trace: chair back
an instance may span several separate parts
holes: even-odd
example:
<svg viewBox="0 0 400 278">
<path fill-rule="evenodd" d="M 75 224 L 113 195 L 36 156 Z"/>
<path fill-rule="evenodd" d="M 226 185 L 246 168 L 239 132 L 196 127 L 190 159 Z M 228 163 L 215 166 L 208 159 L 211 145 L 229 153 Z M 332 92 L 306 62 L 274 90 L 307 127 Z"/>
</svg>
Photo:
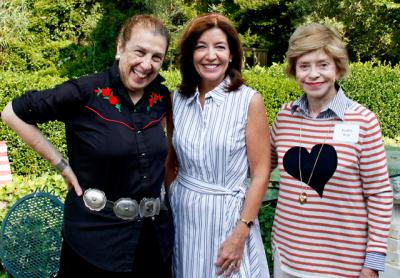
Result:
<svg viewBox="0 0 400 278">
<path fill-rule="evenodd" d="M 0 242 L 0 255 L 4 266 L 7 272 L 11 274 L 14 278 L 38 278 L 49 277 L 58 271 L 62 241 L 61 232 L 63 221 L 63 203 L 55 196 L 48 192 L 35 192 L 20 199 L 11 207 L 2 223 Z"/>
</svg>

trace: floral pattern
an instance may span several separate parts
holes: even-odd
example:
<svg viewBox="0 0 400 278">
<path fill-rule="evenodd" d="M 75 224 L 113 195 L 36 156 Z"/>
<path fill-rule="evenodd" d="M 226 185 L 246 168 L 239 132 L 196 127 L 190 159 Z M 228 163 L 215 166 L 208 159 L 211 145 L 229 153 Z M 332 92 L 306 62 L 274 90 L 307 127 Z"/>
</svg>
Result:
<svg viewBox="0 0 400 278">
<path fill-rule="evenodd" d="M 107 87 L 105 88 L 100 88 L 100 87 L 96 89 L 95 88 L 94 93 L 106 100 L 107 100 L 109 104 L 113 106 L 120 112 L 121 112 L 121 104 L 116 96 L 114 96 L 112 89 Z M 149 111 L 158 103 L 163 101 L 164 96 L 161 95 L 154 92 L 151 92 L 149 99 L 148 97 L 148 102 L 147 111 Z"/>
<path fill-rule="evenodd" d="M 164 97 L 165 96 L 163 96 L 159 94 L 154 93 L 156 92 L 152 92 L 148 100 L 149 105 L 147 107 L 147 111 L 150 111 L 154 106 L 156 104 L 159 102 L 163 102 L 162 101 Z"/>
<path fill-rule="evenodd" d="M 113 92 L 111 88 L 97 88 L 99 89 L 95 89 L 94 92 L 95 93 L 99 96 L 104 97 L 102 98 L 108 100 L 108 103 L 113 106 L 120 112 L 121 112 L 121 105 L 117 97 L 113 95 Z"/>
</svg>

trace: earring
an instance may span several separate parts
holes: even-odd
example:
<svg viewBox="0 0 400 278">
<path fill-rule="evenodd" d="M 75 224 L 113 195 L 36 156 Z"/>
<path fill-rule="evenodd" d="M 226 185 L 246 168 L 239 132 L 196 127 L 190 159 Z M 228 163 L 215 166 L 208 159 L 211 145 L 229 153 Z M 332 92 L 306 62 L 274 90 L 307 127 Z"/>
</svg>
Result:
<svg viewBox="0 0 400 278">
<path fill-rule="evenodd" d="M 115 60 L 119 60 L 120 59 L 120 55 L 118 54 L 115 55 Z"/>
<path fill-rule="evenodd" d="M 231 64 L 232 60 L 232 59 L 230 59 L 229 61 Z"/>
</svg>

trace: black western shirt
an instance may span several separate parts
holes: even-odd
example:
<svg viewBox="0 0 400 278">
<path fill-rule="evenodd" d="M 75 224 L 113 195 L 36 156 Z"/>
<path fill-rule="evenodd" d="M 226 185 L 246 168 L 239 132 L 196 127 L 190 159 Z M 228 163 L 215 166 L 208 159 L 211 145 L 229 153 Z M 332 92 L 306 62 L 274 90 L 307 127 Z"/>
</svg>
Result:
<svg viewBox="0 0 400 278">
<path fill-rule="evenodd" d="M 166 138 L 161 121 L 170 110 L 171 103 L 168 89 L 161 84 L 163 78 L 159 75 L 145 90 L 143 97 L 134 105 L 120 79 L 117 61 L 113 66 L 105 71 L 65 82 L 52 89 L 41 91 L 31 91 L 13 100 L 13 108 L 18 117 L 30 124 L 35 124 L 53 120 L 58 120 L 65 123 L 69 161 L 83 189 L 96 188 L 104 191 L 108 200 L 115 201 L 123 197 L 128 197 L 139 201 L 145 197 L 159 197 L 164 175 L 164 163 L 167 152 Z M 70 190 L 65 201 L 63 237 L 75 251 L 89 262 L 108 271 L 129 272 L 132 268 L 136 249 L 143 224 L 141 220 L 123 220 L 115 216 L 111 208 L 96 212 L 86 208 L 81 197 L 76 196 L 74 190 Z M 152 222 L 155 228 L 163 257 L 167 258 L 171 253 L 173 241 L 173 223 L 170 208 L 162 211 Z"/>
</svg>

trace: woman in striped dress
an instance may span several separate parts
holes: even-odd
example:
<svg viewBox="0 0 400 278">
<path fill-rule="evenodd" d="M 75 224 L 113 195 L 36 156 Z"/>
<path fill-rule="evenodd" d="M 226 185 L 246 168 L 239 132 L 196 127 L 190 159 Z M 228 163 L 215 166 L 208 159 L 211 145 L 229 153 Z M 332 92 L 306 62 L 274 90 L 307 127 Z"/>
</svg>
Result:
<svg viewBox="0 0 400 278">
<path fill-rule="evenodd" d="M 207 14 L 193 19 L 187 27 L 180 41 L 180 68 L 182 76 L 182 84 L 173 97 L 174 130 L 173 135 L 173 143 L 179 165 L 179 174 L 170 187 L 170 193 L 176 234 L 173 260 L 175 277 L 205 278 L 210 277 L 245 277 L 250 278 L 269 277 L 267 263 L 258 223 L 256 219 L 258 211 L 267 187 L 270 167 L 270 152 L 268 128 L 262 97 L 252 89 L 244 85 L 241 73 L 243 53 L 237 33 L 231 22 L 224 16 L 216 14 Z M 248 173 L 251 179 L 250 186 L 247 186 Z"/>
<path fill-rule="evenodd" d="M 388 178 L 386 158 L 379 125 L 376 116 L 366 108 L 346 97 L 343 91 L 336 82 L 346 74 L 348 69 L 348 56 L 344 45 L 336 31 L 327 26 L 319 24 L 308 24 L 300 27 L 294 32 L 289 41 L 287 71 L 288 75 L 294 77 L 304 94 L 294 102 L 283 105 L 272 128 L 273 166 L 277 165 L 280 172 L 280 189 L 273 228 L 274 264 L 274 276 L 278 278 L 300 277 L 375 278 L 384 267 L 386 246 L 391 217 L 392 203 L 392 191 Z"/>
</svg>

